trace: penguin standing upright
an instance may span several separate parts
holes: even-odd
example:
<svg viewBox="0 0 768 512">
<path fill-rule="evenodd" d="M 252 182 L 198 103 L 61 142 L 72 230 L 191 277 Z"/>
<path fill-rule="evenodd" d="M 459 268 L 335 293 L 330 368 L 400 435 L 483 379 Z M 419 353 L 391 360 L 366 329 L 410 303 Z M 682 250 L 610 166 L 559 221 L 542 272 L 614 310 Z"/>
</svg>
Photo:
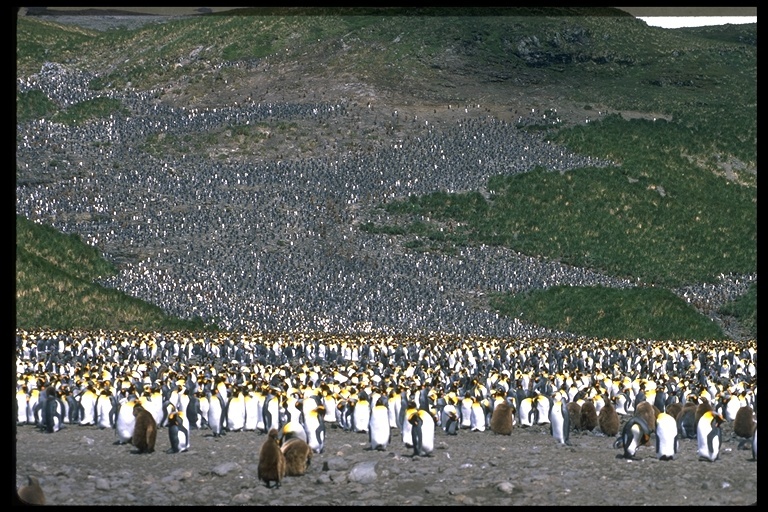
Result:
<svg viewBox="0 0 768 512">
<path fill-rule="evenodd" d="M 582 430 L 593 431 L 598 425 L 598 417 L 594 403 L 591 399 L 585 399 L 581 405 L 580 418 L 580 425 Z"/>
<path fill-rule="evenodd" d="M 41 427 L 45 432 L 50 433 L 56 432 L 60 429 L 64 419 L 63 413 L 63 409 L 58 398 L 56 390 L 54 386 L 48 386 L 45 391 L 44 397 L 37 403 L 41 405 L 42 412 L 41 423 Z"/>
<path fill-rule="evenodd" d="M 108 388 L 105 388 L 98 394 L 95 406 L 95 413 L 96 425 L 101 429 L 114 428 L 115 424 L 116 400 Z"/>
<path fill-rule="evenodd" d="M 418 411 L 415 401 L 410 400 L 404 410 L 405 418 L 403 423 L 402 432 L 402 438 L 403 442 L 407 448 L 411 448 L 413 445 L 413 437 L 412 433 L 413 427 L 412 423 L 408 420 Z"/>
<path fill-rule="evenodd" d="M 174 410 L 168 415 L 167 424 L 170 446 L 166 453 L 179 453 L 187 451 L 190 445 L 189 422 L 185 415 L 182 412 Z"/>
<path fill-rule="evenodd" d="M 486 412 L 484 407 L 480 400 L 474 399 L 471 406 L 470 425 L 470 430 L 474 432 L 484 432 L 486 428 Z"/>
<path fill-rule="evenodd" d="M 641 446 L 647 445 L 650 440 L 650 431 L 644 420 L 640 417 L 636 416 L 632 416 L 624 425 L 621 435 L 614 443 L 614 448 L 623 448 L 623 458 L 630 459 L 634 458 L 638 448 Z"/>
<path fill-rule="evenodd" d="M 323 453 L 324 449 L 326 429 L 325 424 L 325 406 L 321 405 L 309 412 L 305 417 L 305 428 L 307 436 L 307 442 L 311 450 L 315 453 Z"/>
<path fill-rule="evenodd" d="M 257 475 L 258 479 L 264 482 L 268 488 L 279 487 L 286 473 L 286 461 L 278 440 L 278 429 L 272 428 L 268 433 L 268 437 L 263 443 L 260 449 L 257 470 Z"/>
<path fill-rule="evenodd" d="M 535 407 L 534 399 L 531 397 L 527 397 L 520 400 L 517 408 L 518 412 L 518 419 L 521 427 L 531 427 L 534 423 L 534 417 L 537 410 Z"/>
<path fill-rule="evenodd" d="M 137 453 L 150 453 L 154 452 L 157 433 L 157 424 L 152 414 L 148 411 L 140 404 L 136 404 L 133 409 L 133 413 L 136 419 L 134 427 L 134 431 L 132 437 L 132 443 L 137 449 Z"/>
<path fill-rule="evenodd" d="M 676 419 L 664 412 L 657 414 L 655 425 L 656 453 L 659 460 L 666 461 L 673 460 L 678 451 L 679 438 Z"/>
<path fill-rule="evenodd" d="M 363 391 L 357 394 L 357 399 L 353 403 L 354 408 L 353 411 L 353 432 L 368 432 L 371 412 L 371 406 L 367 394 Z"/>
<path fill-rule="evenodd" d="M 95 406 L 96 408 L 97 395 L 93 386 L 88 386 L 78 397 L 80 413 L 81 414 L 79 424 L 84 426 L 96 424 L 96 413 Z"/>
<path fill-rule="evenodd" d="M 214 389 L 208 396 L 208 425 L 212 432 L 213 437 L 220 437 L 224 432 L 224 426 L 226 423 L 226 405 L 218 389 Z"/>
<path fill-rule="evenodd" d="M 738 449 L 745 449 L 749 447 L 747 446 L 753 435 L 756 425 L 753 408 L 747 405 L 746 405 L 739 408 L 735 415 L 732 427 L 733 427 L 733 434 L 741 439 L 738 446 Z"/>
<path fill-rule="evenodd" d="M 537 395 L 535 399 L 536 414 L 535 416 L 536 420 L 536 424 L 542 425 L 550 423 L 549 414 L 551 405 L 549 396 L 543 395 Z"/>
<path fill-rule="evenodd" d="M 552 401 L 549 411 L 550 432 L 557 441 L 562 444 L 570 445 L 569 437 L 570 429 L 570 420 L 566 402 L 562 398 L 558 397 Z"/>
<path fill-rule="evenodd" d="M 511 435 L 515 421 L 514 409 L 512 405 L 505 396 L 504 399 L 495 405 L 491 418 L 489 426 L 490 430 L 496 434 L 503 435 Z"/>
<path fill-rule="evenodd" d="M 135 417 L 133 413 L 133 409 L 137 401 L 125 398 L 118 403 L 115 424 L 115 431 L 117 439 L 114 444 L 129 444 L 133 435 L 135 424 Z"/>
<path fill-rule="evenodd" d="M 413 456 L 423 456 L 430 457 L 434 447 L 434 443 L 435 423 L 434 419 L 428 411 L 421 409 L 411 413 L 407 420 L 411 427 L 411 432 L 413 451 Z"/>
<path fill-rule="evenodd" d="M 599 429 L 604 435 L 612 437 L 617 435 L 619 431 L 620 421 L 618 413 L 614 405 L 613 401 L 609 399 L 610 400 L 605 400 L 605 403 L 598 414 L 598 425 Z"/>
<path fill-rule="evenodd" d="M 241 431 L 245 428 L 246 420 L 246 406 L 245 397 L 242 389 L 237 387 L 232 393 L 228 401 L 226 408 L 226 423 L 228 431 L 237 432 Z"/>
<path fill-rule="evenodd" d="M 381 396 L 371 411 L 368 431 L 370 444 L 369 449 L 383 451 L 388 447 L 391 439 L 391 434 L 389 420 L 389 411 L 386 402 L 386 397 Z"/>
<path fill-rule="evenodd" d="M 697 424 L 697 437 L 698 453 L 700 460 L 705 460 L 714 461 L 718 459 L 720 450 L 722 443 L 722 430 L 721 426 L 724 421 L 724 417 L 709 409 L 702 415 Z"/>
<path fill-rule="evenodd" d="M 472 408 L 475 401 L 474 401 L 469 392 L 466 392 L 464 397 L 460 400 L 459 409 L 460 427 L 463 428 L 470 429 L 472 425 L 471 426 L 472 412 Z"/>
</svg>

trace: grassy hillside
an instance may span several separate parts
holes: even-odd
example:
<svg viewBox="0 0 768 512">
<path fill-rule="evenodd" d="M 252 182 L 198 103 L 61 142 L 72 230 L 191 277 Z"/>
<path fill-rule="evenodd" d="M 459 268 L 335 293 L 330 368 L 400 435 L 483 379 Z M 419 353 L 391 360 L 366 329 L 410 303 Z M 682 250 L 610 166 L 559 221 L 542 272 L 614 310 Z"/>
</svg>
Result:
<svg viewBox="0 0 768 512">
<path fill-rule="evenodd" d="M 116 272 L 115 268 L 103 258 L 97 249 L 84 243 L 77 234 L 64 235 L 50 227 L 36 224 L 21 216 L 16 216 L 16 327 L 23 329 L 44 328 L 57 329 L 166 330 L 184 330 L 199 331 L 216 327 L 207 326 L 201 321 L 183 321 L 164 314 L 158 307 L 129 296 L 121 292 L 96 285 L 96 281 Z"/>
<path fill-rule="evenodd" d="M 733 25 L 717 28 L 668 30 L 652 27 L 615 9 L 333 9 L 260 9 L 180 19 L 129 30 L 119 28 L 100 31 L 20 17 L 17 26 L 17 77 L 37 74 L 45 62 L 60 62 L 94 74 L 88 86 L 99 98 L 73 105 L 58 104 L 40 91 L 17 93 L 17 123 L 45 118 L 66 124 L 82 124 L 94 119 L 130 115 L 129 107 L 108 96 L 110 91 L 131 88 L 153 91 L 155 101 L 184 107 L 225 105 L 246 99 L 256 91 L 267 101 L 341 97 L 363 104 L 373 98 L 377 108 L 419 112 L 468 103 L 483 105 L 489 115 L 514 121 L 520 108 L 533 105 L 549 115 L 526 127 L 583 155 L 612 159 L 618 166 L 557 173 L 543 167 L 527 174 L 492 177 L 484 190 L 406 198 L 375 204 L 400 220 L 391 225 L 361 224 L 366 231 L 398 235 L 407 250 L 451 250 L 458 245 L 504 245 L 515 250 L 642 281 L 663 289 L 641 298 L 621 290 L 554 290 L 533 296 L 497 297 L 495 307 L 549 326 L 602 337 L 604 327 L 593 322 L 610 303 L 623 304 L 634 320 L 611 330 L 616 337 L 717 338 L 724 334 L 673 295 L 655 295 L 686 284 L 715 282 L 720 275 L 756 274 L 757 130 L 756 25 Z M 134 312 L 125 304 L 115 313 L 113 292 L 93 285 L 95 277 L 109 271 L 101 268 L 80 276 L 50 256 L 56 249 L 32 249 L 39 242 L 17 223 L 17 324 L 31 327 L 41 323 L 84 326 L 118 319 L 123 327 L 166 322 L 157 311 Z M 313 136 L 339 139 L 339 133 L 359 134 L 359 127 L 334 127 L 320 132 L 285 123 L 278 127 L 232 127 L 240 142 L 236 150 L 245 157 L 272 158 L 286 148 L 266 146 L 264 132 L 286 133 L 286 144 L 311 147 Z M 143 147 L 150 153 L 201 151 L 229 143 L 229 132 L 179 139 L 148 133 Z M 755 334 L 756 291 L 723 311 L 744 318 Z M 78 319 L 60 294 L 45 292 L 53 282 L 70 282 L 67 302 L 95 304 Z M 677 321 L 635 304 L 671 301 L 667 313 L 677 315 Z M 593 304 L 593 308 L 556 308 L 565 301 Z M 670 328 L 675 325 L 695 326 L 693 331 Z M 392 136 L 380 129 L 375 137 Z M 428 215 L 430 223 L 415 222 Z"/>
</svg>

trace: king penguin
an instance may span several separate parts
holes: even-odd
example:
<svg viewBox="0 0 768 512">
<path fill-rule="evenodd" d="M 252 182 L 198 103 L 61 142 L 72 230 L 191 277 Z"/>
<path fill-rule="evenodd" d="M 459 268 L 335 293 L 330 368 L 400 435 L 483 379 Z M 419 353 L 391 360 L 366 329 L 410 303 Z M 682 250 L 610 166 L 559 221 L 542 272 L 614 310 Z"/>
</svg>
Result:
<svg viewBox="0 0 768 512">
<path fill-rule="evenodd" d="M 226 405 L 218 389 L 214 388 L 208 395 L 208 413 L 207 417 L 209 428 L 211 429 L 213 437 L 220 437 L 224 432 L 224 426 L 226 423 Z"/>
<path fill-rule="evenodd" d="M 489 426 L 490 430 L 496 434 L 503 435 L 511 435 L 514 424 L 514 410 L 512 405 L 506 397 L 504 400 L 496 404 L 492 413 Z"/>
<path fill-rule="evenodd" d="M 190 445 L 189 422 L 185 415 L 181 411 L 174 410 L 167 416 L 167 424 L 170 446 L 166 453 L 179 453 L 187 451 Z"/>
<path fill-rule="evenodd" d="M 126 398 L 121 400 L 117 407 L 115 426 L 115 430 L 117 439 L 114 444 L 130 444 L 135 425 L 135 417 L 133 413 L 133 409 L 137 401 L 133 399 L 128 399 Z"/>
<path fill-rule="evenodd" d="M 242 387 L 238 387 L 233 390 L 226 407 L 226 423 L 228 431 L 237 432 L 244 430 L 246 422 L 246 405 L 245 396 Z"/>
<path fill-rule="evenodd" d="M 599 429 L 604 435 L 612 437 L 617 435 L 619 431 L 620 419 L 612 400 L 606 400 L 604 405 L 598 415 L 598 423 Z"/>
<path fill-rule="evenodd" d="M 720 450 L 722 443 L 722 431 L 721 426 L 724 420 L 722 416 L 709 409 L 702 415 L 697 424 L 697 435 L 698 453 L 700 460 L 708 460 L 712 462 L 718 459 Z"/>
<path fill-rule="evenodd" d="M 407 448 L 411 448 L 413 445 L 412 428 L 412 424 L 409 420 L 418 410 L 415 401 L 409 400 L 405 409 L 404 412 L 405 417 L 403 422 L 402 433 L 402 438 L 403 442 Z"/>
<path fill-rule="evenodd" d="M 308 444 L 303 439 L 296 437 L 285 439 L 280 447 L 285 459 L 285 472 L 286 476 L 301 476 L 305 474 L 311 462 L 312 454 L 313 453 Z"/>
<path fill-rule="evenodd" d="M 353 432 L 368 432 L 371 413 L 371 405 L 368 399 L 367 393 L 364 391 L 360 391 L 357 396 L 357 400 L 353 402 L 354 406 L 353 413 Z"/>
<path fill-rule="evenodd" d="M 258 479 L 264 482 L 268 488 L 275 488 L 280 487 L 282 479 L 286 476 L 286 461 L 278 440 L 278 429 L 272 428 L 268 433 L 268 437 L 263 443 L 260 449 L 257 471 Z"/>
<path fill-rule="evenodd" d="M 370 450 L 375 450 L 384 451 L 389 445 L 391 437 L 389 418 L 389 411 L 386 402 L 386 397 L 381 395 L 372 410 L 370 416 L 368 432 L 369 436 Z"/>
<path fill-rule="evenodd" d="M 435 420 L 427 410 L 420 409 L 410 415 L 407 420 L 411 427 L 411 432 L 413 451 L 413 456 L 423 456 L 430 457 L 434 447 Z"/>
<path fill-rule="evenodd" d="M 622 457 L 628 459 L 634 459 L 637 450 L 640 446 L 647 445 L 650 440 L 650 431 L 644 420 L 640 417 L 636 416 L 632 416 L 624 425 L 621 435 L 614 443 L 614 448 L 622 447 L 624 451 Z"/>
<path fill-rule="evenodd" d="M 157 433 L 157 424 L 152 414 L 144 408 L 141 404 L 136 404 L 133 409 L 133 413 L 136 419 L 134 427 L 134 431 L 132 437 L 132 444 L 137 448 L 136 453 L 150 453 L 154 452 Z"/>
<path fill-rule="evenodd" d="M 559 396 L 554 398 L 548 412 L 549 416 L 550 432 L 555 439 L 561 444 L 570 445 L 569 437 L 570 429 L 570 420 L 566 402 Z"/>
<path fill-rule="evenodd" d="M 733 429 L 733 434 L 741 439 L 738 446 L 738 449 L 747 449 L 749 440 L 752 438 L 756 425 L 753 408 L 747 405 L 746 405 L 739 408 L 735 415 L 735 418 L 732 425 Z"/>
<path fill-rule="evenodd" d="M 657 458 L 662 461 L 672 461 L 678 452 L 679 439 L 676 420 L 672 416 L 664 412 L 660 412 L 656 417 L 655 431 L 656 445 L 656 450 Z"/>
<path fill-rule="evenodd" d="M 325 406 L 320 405 L 309 412 L 305 417 L 305 428 L 307 435 L 307 442 L 311 450 L 315 453 L 322 453 L 324 449 L 326 428 L 325 425 Z"/>
</svg>

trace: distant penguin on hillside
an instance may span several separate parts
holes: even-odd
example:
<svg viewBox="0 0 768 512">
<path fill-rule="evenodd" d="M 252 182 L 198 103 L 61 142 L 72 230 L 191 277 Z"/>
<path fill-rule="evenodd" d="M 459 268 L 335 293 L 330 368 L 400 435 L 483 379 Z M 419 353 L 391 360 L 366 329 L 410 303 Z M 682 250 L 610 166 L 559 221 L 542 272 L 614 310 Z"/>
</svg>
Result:
<svg viewBox="0 0 768 512">
<path fill-rule="evenodd" d="M 279 488 L 283 479 L 286 474 L 286 461 L 278 440 L 278 429 L 272 428 L 268 433 L 268 437 L 263 443 L 260 449 L 257 470 L 257 476 L 259 480 L 263 481 L 268 488 Z"/>
</svg>

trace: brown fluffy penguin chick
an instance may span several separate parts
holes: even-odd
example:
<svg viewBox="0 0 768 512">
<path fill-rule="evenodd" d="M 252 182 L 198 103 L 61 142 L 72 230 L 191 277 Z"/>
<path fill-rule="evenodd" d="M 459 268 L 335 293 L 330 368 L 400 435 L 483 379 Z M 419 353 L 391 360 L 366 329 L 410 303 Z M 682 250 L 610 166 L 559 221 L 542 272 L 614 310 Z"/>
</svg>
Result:
<svg viewBox="0 0 768 512">
<path fill-rule="evenodd" d="M 505 399 L 505 401 L 498 403 L 494 408 L 491 418 L 489 427 L 492 432 L 502 435 L 511 435 L 513 429 L 514 421 L 513 410 L 510 404 Z"/>
<path fill-rule="evenodd" d="M 665 412 L 674 418 L 677 418 L 678 414 L 679 414 L 683 407 L 683 406 L 680 402 L 676 402 L 667 406 Z"/>
<path fill-rule="evenodd" d="M 259 457 L 258 470 L 258 479 L 264 481 L 268 488 L 279 487 L 286 473 L 286 460 L 279 443 L 278 438 L 278 430 L 273 428 L 268 432 L 268 437 L 261 446 Z"/>
<path fill-rule="evenodd" d="M 312 451 L 308 444 L 303 440 L 299 438 L 291 438 L 284 441 L 281 450 L 285 458 L 285 472 L 286 476 L 301 476 L 305 474 L 311 462 Z"/>
<path fill-rule="evenodd" d="M 619 416 L 611 400 L 606 400 L 598 415 L 598 425 L 601 432 L 607 436 L 614 436 L 618 435 L 620 424 Z"/>
<path fill-rule="evenodd" d="M 733 425 L 733 433 L 737 436 L 744 439 L 738 445 L 738 449 L 745 449 L 749 447 L 748 441 L 750 440 L 756 427 L 756 424 L 754 420 L 754 412 L 751 406 L 742 406 L 737 412 L 734 418 Z"/>
<path fill-rule="evenodd" d="M 581 405 L 574 401 L 567 403 L 567 408 L 569 415 L 571 430 L 580 431 L 581 429 Z"/>
<path fill-rule="evenodd" d="M 135 422 L 134 431 L 131 440 L 132 444 L 137 448 L 137 453 L 150 453 L 154 452 L 157 433 L 157 424 L 152 414 L 148 411 L 140 404 L 136 404 L 133 409 L 133 414 L 135 418 Z"/>
<path fill-rule="evenodd" d="M 644 401 L 637 404 L 635 410 L 634 415 L 643 419 L 651 432 L 655 432 L 656 417 L 658 413 L 654 406 L 650 402 Z"/>
<path fill-rule="evenodd" d="M 598 425 L 598 417 L 595 405 L 591 399 L 586 399 L 581 406 L 581 412 L 580 417 L 582 430 L 593 431 Z"/>
<path fill-rule="evenodd" d="M 46 505 L 46 499 L 42 487 L 41 487 L 37 478 L 33 476 L 28 476 L 28 484 L 21 487 L 18 491 L 18 497 L 23 503 L 31 505 Z"/>
</svg>

